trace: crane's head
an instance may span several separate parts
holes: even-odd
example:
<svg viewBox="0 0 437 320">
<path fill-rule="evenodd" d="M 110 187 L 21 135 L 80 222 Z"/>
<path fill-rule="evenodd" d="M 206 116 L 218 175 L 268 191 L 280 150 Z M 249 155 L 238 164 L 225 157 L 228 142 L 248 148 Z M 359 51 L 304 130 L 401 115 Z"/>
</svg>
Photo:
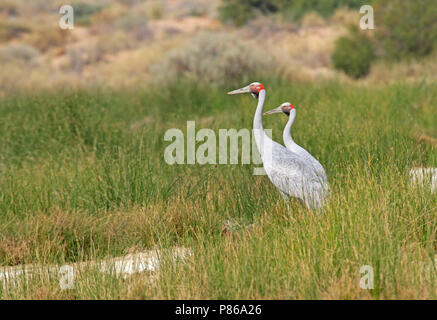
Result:
<svg viewBox="0 0 437 320">
<path fill-rule="evenodd" d="M 292 110 L 295 110 L 293 105 L 291 103 L 287 102 L 285 102 L 278 107 L 269 111 L 265 112 L 264 115 L 268 115 L 277 113 L 281 113 L 281 112 L 288 116 L 289 116 Z"/>
<path fill-rule="evenodd" d="M 258 82 L 254 82 L 245 87 L 228 92 L 229 95 L 245 93 L 250 93 L 253 97 L 257 99 L 259 95 L 260 91 L 265 90 L 264 86 L 260 83 Z"/>
</svg>

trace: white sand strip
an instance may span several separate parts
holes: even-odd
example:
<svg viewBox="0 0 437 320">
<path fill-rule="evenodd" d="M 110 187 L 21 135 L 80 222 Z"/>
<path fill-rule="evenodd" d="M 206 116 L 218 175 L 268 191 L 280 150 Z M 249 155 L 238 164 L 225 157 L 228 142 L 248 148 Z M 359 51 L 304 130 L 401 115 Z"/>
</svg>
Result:
<svg viewBox="0 0 437 320">
<path fill-rule="evenodd" d="M 434 193 L 437 189 L 437 168 L 431 168 L 415 167 L 410 170 L 410 181 L 411 185 L 425 187 L 430 187 L 431 193 Z"/>
<path fill-rule="evenodd" d="M 92 269 L 102 273 L 106 273 L 125 278 L 133 274 L 150 271 L 153 272 L 158 270 L 163 259 L 169 258 L 174 262 L 183 260 L 192 255 L 191 250 L 183 247 L 175 247 L 177 248 L 151 250 L 134 254 L 130 254 L 120 257 L 111 258 L 99 261 L 89 261 L 69 264 L 67 265 L 45 265 L 41 266 L 35 265 L 21 265 L 9 267 L 0 267 L 0 281 L 5 285 L 10 284 L 14 285 L 23 278 L 29 279 L 37 275 L 57 275 L 69 272 L 75 274 Z"/>
</svg>

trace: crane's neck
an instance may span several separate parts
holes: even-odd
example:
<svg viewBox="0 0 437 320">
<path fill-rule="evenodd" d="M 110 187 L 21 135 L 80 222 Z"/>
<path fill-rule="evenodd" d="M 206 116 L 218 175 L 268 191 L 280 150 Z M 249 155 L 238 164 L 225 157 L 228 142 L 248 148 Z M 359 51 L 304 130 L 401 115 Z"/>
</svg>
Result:
<svg viewBox="0 0 437 320">
<path fill-rule="evenodd" d="M 291 110 L 290 114 L 289 119 L 284 129 L 283 134 L 283 140 L 285 145 L 287 149 L 297 154 L 299 154 L 303 156 L 308 156 L 308 151 L 307 151 L 296 143 L 294 141 L 292 137 L 291 130 L 293 124 L 296 116 L 296 112 L 295 110 Z"/>
<path fill-rule="evenodd" d="M 265 88 L 259 92 L 257 108 L 256 109 L 253 122 L 254 135 L 257 147 L 262 159 L 264 158 L 265 150 L 267 147 L 271 146 L 272 138 L 268 137 L 263 128 L 262 120 L 264 103 L 265 101 L 266 93 Z"/>
<path fill-rule="evenodd" d="M 283 140 L 285 145 L 287 149 L 292 150 L 297 149 L 295 148 L 299 146 L 293 141 L 291 133 L 292 126 L 294 122 L 296 114 L 295 112 L 291 112 L 289 116 L 289 119 L 284 129 L 283 134 Z"/>
<path fill-rule="evenodd" d="M 259 92 L 257 108 L 256 109 L 253 122 L 253 128 L 259 130 L 260 132 L 264 132 L 263 126 L 262 123 L 262 118 L 264 102 L 265 102 L 266 93 L 265 89 L 264 89 Z"/>
</svg>

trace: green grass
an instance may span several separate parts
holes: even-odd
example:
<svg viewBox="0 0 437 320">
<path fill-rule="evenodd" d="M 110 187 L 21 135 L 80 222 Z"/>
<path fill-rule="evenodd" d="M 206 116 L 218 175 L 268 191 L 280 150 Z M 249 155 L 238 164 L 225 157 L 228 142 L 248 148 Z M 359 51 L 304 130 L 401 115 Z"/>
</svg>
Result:
<svg viewBox="0 0 437 320">
<path fill-rule="evenodd" d="M 64 263 L 98 259 L 156 247 L 186 246 L 193 249 L 194 255 L 186 263 L 164 264 L 155 282 L 150 283 L 148 274 L 140 274 L 127 279 L 118 279 L 90 272 L 77 278 L 74 290 L 59 290 L 59 278 L 37 277 L 13 289 L 0 289 L 0 298 L 230 298 L 297 298 L 301 299 L 360 298 L 378 299 L 393 298 L 437 298 L 436 271 L 432 264 L 436 251 L 437 197 L 421 189 L 409 188 L 408 171 L 413 166 L 437 166 L 437 151 L 430 146 L 418 143 L 413 136 L 415 129 L 437 137 L 437 85 L 400 84 L 378 88 L 344 86 L 334 83 L 321 84 L 314 87 L 267 79 L 264 84 L 268 90 L 266 109 L 288 100 L 298 109 L 293 134 L 295 140 L 319 159 L 326 169 L 332 192 L 329 204 L 319 213 L 309 212 L 293 200 L 289 210 L 266 176 L 252 176 L 253 165 L 166 165 L 163 156 L 165 147 L 164 134 L 167 129 L 179 128 L 185 131 L 187 120 L 196 120 L 196 128 L 251 128 L 256 101 L 250 97 L 230 97 L 225 94 L 230 88 L 220 88 L 181 83 L 167 89 L 144 89 L 128 92 L 91 89 L 87 91 L 45 93 L 8 96 L 0 101 L 0 265 Z M 372 265 L 375 271 L 375 290 L 362 290 L 359 286 L 361 265 Z M 279 115 L 264 119 L 264 128 L 273 128 L 274 139 L 280 142 L 286 117 Z M 250 229 L 240 229 L 229 234 L 223 234 L 223 224 L 228 219 L 255 225 Z"/>
</svg>

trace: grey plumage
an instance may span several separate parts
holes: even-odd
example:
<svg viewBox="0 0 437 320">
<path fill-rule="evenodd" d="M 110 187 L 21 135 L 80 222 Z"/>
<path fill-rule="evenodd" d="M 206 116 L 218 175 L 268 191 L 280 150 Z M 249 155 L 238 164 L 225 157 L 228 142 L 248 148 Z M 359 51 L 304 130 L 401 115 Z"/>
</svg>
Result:
<svg viewBox="0 0 437 320">
<path fill-rule="evenodd" d="M 306 204 L 309 209 L 316 209 L 322 206 L 328 191 L 328 187 L 323 167 L 319 164 L 317 160 L 311 161 L 307 155 L 303 155 L 302 151 L 298 149 L 292 151 L 279 144 L 266 135 L 262 123 L 262 114 L 266 93 L 262 84 L 255 82 L 246 87 L 229 92 L 228 94 L 251 93 L 254 97 L 258 98 L 258 103 L 253 122 L 254 134 L 256 144 L 262 159 L 264 168 L 270 181 L 279 189 L 284 198 L 293 197 L 299 198 Z M 310 157 L 312 157 L 306 150 L 298 146 L 299 148 L 304 150 Z"/>
<path fill-rule="evenodd" d="M 273 142 L 272 152 L 273 156 L 271 161 L 266 160 L 264 163 L 265 170 L 271 182 L 280 190 L 283 195 L 299 198 L 311 209 L 315 209 L 321 207 L 326 196 L 327 188 L 326 184 L 311 164 L 304 161 L 301 157 L 275 142 Z"/>
</svg>

